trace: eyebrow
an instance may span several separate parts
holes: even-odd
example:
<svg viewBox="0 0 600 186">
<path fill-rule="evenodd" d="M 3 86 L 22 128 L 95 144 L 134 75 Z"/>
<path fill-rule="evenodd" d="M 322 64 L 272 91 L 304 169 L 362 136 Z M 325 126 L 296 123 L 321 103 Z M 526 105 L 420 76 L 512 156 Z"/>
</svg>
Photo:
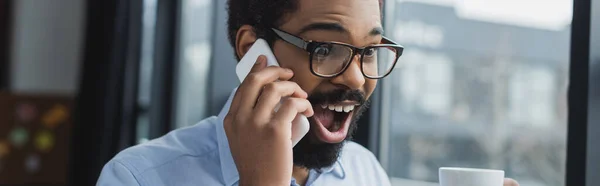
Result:
<svg viewBox="0 0 600 186">
<path fill-rule="evenodd" d="M 349 33 L 349 31 L 339 23 L 327 23 L 320 22 L 316 23 L 313 23 L 303 27 L 297 35 L 301 35 L 306 32 L 310 31 L 319 30 L 333 31 L 343 33 Z M 384 31 L 383 28 L 379 27 L 375 27 L 369 32 L 369 36 L 374 36 L 383 35 Z"/>
</svg>

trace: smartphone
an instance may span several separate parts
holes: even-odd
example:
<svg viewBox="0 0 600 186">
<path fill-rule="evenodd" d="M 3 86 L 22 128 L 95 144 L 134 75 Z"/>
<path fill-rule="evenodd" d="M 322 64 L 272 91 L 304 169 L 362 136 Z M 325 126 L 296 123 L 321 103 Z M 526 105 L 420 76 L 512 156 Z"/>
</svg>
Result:
<svg viewBox="0 0 600 186">
<path fill-rule="evenodd" d="M 263 39 L 257 39 L 246 54 L 242 58 L 238 63 L 236 67 L 236 73 L 241 83 L 248 74 L 253 66 L 260 55 L 266 56 L 267 60 L 267 66 L 280 66 L 276 59 L 267 42 Z M 298 114 L 292 123 L 292 145 L 295 146 L 306 134 L 309 130 L 310 126 L 308 119 L 302 114 Z M 281 104 L 276 106 L 275 111 L 276 113 L 277 111 Z"/>
</svg>

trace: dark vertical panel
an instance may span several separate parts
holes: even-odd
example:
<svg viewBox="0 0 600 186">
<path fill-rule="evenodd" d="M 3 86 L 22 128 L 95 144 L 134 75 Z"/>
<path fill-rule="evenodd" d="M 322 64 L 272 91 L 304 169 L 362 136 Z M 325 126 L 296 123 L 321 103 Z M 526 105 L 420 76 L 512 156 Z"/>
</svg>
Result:
<svg viewBox="0 0 600 186">
<path fill-rule="evenodd" d="M 139 111 L 138 102 L 138 89 L 141 58 L 142 28 L 142 21 L 144 0 L 129 0 L 128 14 L 127 25 L 122 25 L 123 27 L 127 27 L 127 45 L 124 50 L 125 64 L 124 63 L 123 98 L 122 107 L 123 111 L 121 121 L 122 125 L 121 126 L 119 145 L 119 150 L 130 146 L 136 144 L 137 140 L 136 132 L 137 124 L 137 118 Z"/>
<path fill-rule="evenodd" d="M 104 164 L 122 149 L 133 144 L 132 135 L 134 129 L 132 117 L 135 117 L 135 105 L 137 98 L 131 97 L 136 95 L 137 66 L 139 55 L 140 28 L 142 4 L 142 0 L 123 1 L 119 0 L 106 0 L 100 1 L 88 0 L 87 5 L 85 43 L 82 71 L 82 76 L 79 93 L 76 100 L 74 124 L 71 142 L 71 151 L 69 161 L 69 185 L 77 186 L 84 185 L 94 185 Z"/>
<path fill-rule="evenodd" d="M 590 79 L 589 86 L 590 84 L 589 103 L 588 135 L 587 158 L 587 186 L 596 186 L 600 185 L 600 117 L 600 0 L 593 0 L 592 2 L 590 46 Z"/>
<path fill-rule="evenodd" d="M 586 151 L 587 143 L 588 111 L 589 54 L 590 18 L 590 10 L 591 0 L 574 0 L 574 6 L 571 39 L 570 68 L 570 84 L 568 92 L 568 113 L 569 111 L 568 122 L 567 161 L 566 185 L 571 186 L 584 186 L 586 178 Z"/>
<path fill-rule="evenodd" d="M 153 75 L 151 93 L 151 102 L 149 111 L 150 117 L 150 128 L 149 137 L 154 138 L 159 137 L 168 132 L 175 123 L 173 117 L 173 103 L 176 99 L 174 91 L 176 90 L 174 86 L 175 69 L 179 60 L 176 52 L 179 48 L 178 39 L 180 16 L 180 0 L 157 0 L 156 27 L 154 47 L 155 55 L 154 53 Z"/>
<path fill-rule="evenodd" d="M 12 5 L 11 0 L 1 0 L 0 3 L 0 91 L 5 90 L 9 88 L 10 68 L 10 43 L 11 33 L 12 35 L 11 29 L 12 29 L 11 25 L 12 9 Z"/>
<path fill-rule="evenodd" d="M 85 44 L 81 84 L 75 107 L 75 122 L 71 148 L 69 185 L 93 185 L 98 174 L 102 167 L 102 162 L 106 162 L 116 151 L 117 146 L 111 139 L 118 139 L 118 129 L 109 123 L 118 123 L 120 97 L 121 91 L 119 87 L 122 87 L 118 72 L 123 67 L 114 61 L 111 49 L 114 45 L 116 12 L 117 2 L 113 0 L 100 1 L 88 0 L 87 5 L 87 11 Z"/>
</svg>

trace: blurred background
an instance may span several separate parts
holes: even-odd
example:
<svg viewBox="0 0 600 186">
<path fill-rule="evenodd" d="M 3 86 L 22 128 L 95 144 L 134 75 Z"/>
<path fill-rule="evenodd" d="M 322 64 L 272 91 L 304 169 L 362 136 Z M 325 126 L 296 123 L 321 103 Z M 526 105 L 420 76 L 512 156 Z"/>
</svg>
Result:
<svg viewBox="0 0 600 186">
<path fill-rule="evenodd" d="M 524 186 L 600 186 L 600 155 L 600 147 L 592 144 L 600 139 L 600 0 L 386 0 L 384 14 L 386 35 L 404 46 L 403 65 L 399 65 L 389 77 L 381 81 L 372 100 L 371 110 L 361 120 L 355 141 L 367 147 L 377 156 L 389 175 L 393 185 L 436 186 L 438 167 L 449 166 L 501 169 Z M 174 129 L 193 125 L 204 118 L 218 113 L 232 90 L 239 84 L 234 74 L 235 60 L 226 35 L 226 0 L 0 0 L 0 185 L 93 185 L 103 165 L 120 150 L 156 138 Z"/>
</svg>

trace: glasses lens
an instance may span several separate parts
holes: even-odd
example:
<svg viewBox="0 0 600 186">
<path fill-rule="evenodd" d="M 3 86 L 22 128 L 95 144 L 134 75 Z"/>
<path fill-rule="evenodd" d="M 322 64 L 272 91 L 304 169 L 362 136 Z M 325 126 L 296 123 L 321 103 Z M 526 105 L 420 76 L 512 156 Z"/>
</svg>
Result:
<svg viewBox="0 0 600 186">
<path fill-rule="evenodd" d="M 374 78 L 378 78 L 382 77 L 386 75 L 391 71 L 393 67 L 396 62 L 396 49 L 392 47 L 372 47 L 365 49 L 363 56 L 363 62 L 362 66 L 364 74 L 369 77 Z"/>
<path fill-rule="evenodd" d="M 324 76 L 332 76 L 337 74 L 341 72 L 346 65 L 350 60 L 352 53 L 352 49 L 346 46 L 337 44 L 322 44 L 314 48 L 312 55 L 312 67 L 313 71 L 319 75 Z"/>
</svg>

